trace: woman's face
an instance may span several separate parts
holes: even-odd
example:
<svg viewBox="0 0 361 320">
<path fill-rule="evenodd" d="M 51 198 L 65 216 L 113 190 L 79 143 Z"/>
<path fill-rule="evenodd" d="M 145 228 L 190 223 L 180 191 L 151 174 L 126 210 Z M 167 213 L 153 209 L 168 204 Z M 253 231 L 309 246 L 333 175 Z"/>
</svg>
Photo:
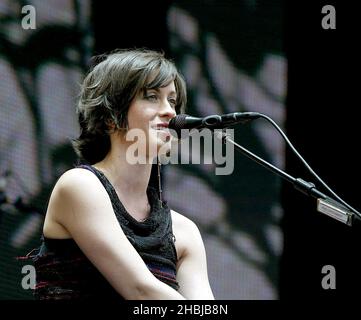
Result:
<svg viewBox="0 0 361 320">
<path fill-rule="evenodd" d="M 168 129 L 168 124 L 171 119 L 176 116 L 175 105 L 176 107 L 177 96 L 175 88 L 174 81 L 173 81 L 167 86 L 155 89 L 148 89 L 145 93 L 141 93 L 136 96 L 131 103 L 128 113 L 128 126 L 127 139 L 131 138 L 132 142 L 135 135 L 145 141 L 138 141 L 139 146 L 143 146 L 143 150 L 139 150 L 142 156 L 146 156 L 148 158 L 154 158 L 158 153 L 163 154 L 170 150 L 172 137 Z"/>
</svg>

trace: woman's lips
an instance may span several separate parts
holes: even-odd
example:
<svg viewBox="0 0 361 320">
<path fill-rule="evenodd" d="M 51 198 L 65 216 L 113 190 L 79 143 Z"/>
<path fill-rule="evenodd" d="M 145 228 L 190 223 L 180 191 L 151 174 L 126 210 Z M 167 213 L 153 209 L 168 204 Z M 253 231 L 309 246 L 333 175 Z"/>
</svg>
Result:
<svg viewBox="0 0 361 320">
<path fill-rule="evenodd" d="M 159 123 L 153 126 L 154 127 L 158 128 L 156 129 L 161 128 L 168 128 L 168 123 L 164 122 L 163 123 Z"/>
<path fill-rule="evenodd" d="M 167 133 L 169 134 L 168 123 L 159 123 L 153 126 L 151 127 L 155 130 Z"/>
<path fill-rule="evenodd" d="M 167 123 L 165 124 L 159 124 L 152 127 L 152 129 L 156 131 L 162 135 L 162 136 L 165 135 L 167 139 L 169 136 L 170 138 L 170 133 L 168 128 L 168 124 Z"/>
</svg>

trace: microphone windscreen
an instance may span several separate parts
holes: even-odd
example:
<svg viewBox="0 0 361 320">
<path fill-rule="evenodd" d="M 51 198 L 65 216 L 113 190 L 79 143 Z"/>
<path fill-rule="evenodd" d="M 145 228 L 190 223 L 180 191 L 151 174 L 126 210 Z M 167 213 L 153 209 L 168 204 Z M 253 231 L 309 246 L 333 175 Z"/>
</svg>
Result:
<svg viewBox="0 0 361 320">
<path fill-rule="evenodd" d="M 186 118 L 190 115 L 184 114 L 179 114 L 170 120 L 168 127 L 170 129 L 171 134 L 177 138 L 181 139 L 181 131 L 182 129 L 186 129 Z"/>
</svg>

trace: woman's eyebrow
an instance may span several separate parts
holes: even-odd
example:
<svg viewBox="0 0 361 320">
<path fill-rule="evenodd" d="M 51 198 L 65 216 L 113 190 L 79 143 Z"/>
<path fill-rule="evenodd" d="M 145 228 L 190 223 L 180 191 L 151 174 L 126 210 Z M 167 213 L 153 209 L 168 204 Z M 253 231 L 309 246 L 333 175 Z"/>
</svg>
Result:
<svg viewBox="0 0 361 320">
<path fill-rule="evenodd" d="M 161 92 L 160 88 L 148 88 L 150 89 L 146 89 L 146 93 L 147 92 L 151 90 L 154 90 L 159 93 Z M 177 96 L 177 92 L 173 90 L 169 92 L 168 95 L 173 95 Z"/>
</svg>

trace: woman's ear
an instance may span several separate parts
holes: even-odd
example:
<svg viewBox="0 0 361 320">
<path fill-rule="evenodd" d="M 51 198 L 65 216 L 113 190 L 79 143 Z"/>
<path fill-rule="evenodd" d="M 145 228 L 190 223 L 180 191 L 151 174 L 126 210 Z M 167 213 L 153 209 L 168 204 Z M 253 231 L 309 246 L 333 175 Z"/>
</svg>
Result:
<svg viewBox="0 0 361 320">
<path fill-rule="evenodd" d="M 110 119 L 109 119 L 105 121 L 106 125 L 110 131 L 114 131 L 115 127 L 116 127 L 114 121 Z"/>
</svg>

